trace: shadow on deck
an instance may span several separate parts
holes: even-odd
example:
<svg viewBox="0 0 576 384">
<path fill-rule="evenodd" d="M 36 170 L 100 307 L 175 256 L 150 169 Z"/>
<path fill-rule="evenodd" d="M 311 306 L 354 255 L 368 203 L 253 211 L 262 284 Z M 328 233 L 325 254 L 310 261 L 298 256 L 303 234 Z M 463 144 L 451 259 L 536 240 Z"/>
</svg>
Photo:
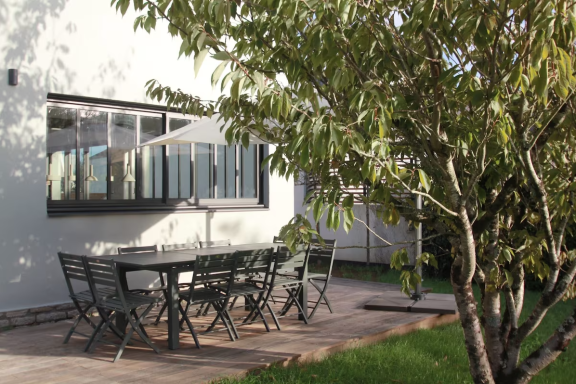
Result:
<svg viewBox="0 0 576 384">
<path fill-rule="evenodd" d="M 174 382 L 199 383 L 211 381 L 224 376 L 242 376 L 249 372 L 262 369 L 274 363 L 304 362 L 320 359 L 329 354 L 351 348 L 378 342 L 393 334 L 402 334 L 421 328 L 428 328 L 456 321 L 458 315 L 436 315 L 400 312 L 367 311 L 362 308 L 366 302 L 378 296 L 382 291 L 399 290 L 398 285 L 333 278 L 328 292 L 335 311 L 332 315 L 325 306 L 319 309 L 308 326 L 293 316 L 280 319 L 282 331 L 278 331 L 270 320 L 272 331 L 267 334 L 262 323 L 239 327 L 240 339 L 234 342 L 230 341 L 226 332 L 215 332 L 200 336 L 201 349 L 197 349 L 188 330 L 181 332 L 180 350 L 170 351 L 167 346 L 167 328 L 164 322 L 158 326 L 148 325 L 146 329 L 153 341 L 162 350 L 159 356 L 139 342 L 127 347 L 119 362 L 111 364 L 116 351 L 113 346 L 99 344 L 94 355 L 82 352 L 86 339 L 75 334 L 67 345 L 61 344 L 72 322 L 66 321 L 16 329 L 0 334 L 0 378 L 2 383 L 53 382 L 88 383 L 92 382 L 123 383 L 136 381 L 140 383 L 155 382 L 170 383 Z M 190 318 L 199 332 L 213 319 L 210 315 L 206 318 Z M 232 314 L 238 317 L 243 314 L 243 309 L 235 309 Z M 317 298 L 311 286 L 310 300 Z M 88 332 L 89 326 L 83 326 L 82 332 Z M 149 320 L 144 323 L 153 322 L 154 311 Z"/>
</svg>

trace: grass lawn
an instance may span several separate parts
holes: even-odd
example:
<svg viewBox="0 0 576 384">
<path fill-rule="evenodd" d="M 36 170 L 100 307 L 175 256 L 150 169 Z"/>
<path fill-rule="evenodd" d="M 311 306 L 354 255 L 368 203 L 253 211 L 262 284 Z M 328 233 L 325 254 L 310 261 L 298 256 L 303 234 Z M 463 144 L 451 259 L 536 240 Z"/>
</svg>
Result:
<svg viewBox="0 0 576 384">
<path fill-rule="evenodd" d="M 421 330 L 404 336 L 394 336 L 378 344 L 350 350 L 330 356 L 323 361 L 302 365 L 292 365 L 288 367 L 273 367 L 257 375 L 252 375 L 240 380 L 225 379 L 222 383 L 233 384 L 282 383 L 455 383 L 471 383 L 463 337 L 459 323 L 428 330 Z M 532 381 L 534 383 L 568 383 L 576 381 L 576 346 L 572 345 L 555 362 Z M 548 337 L 570 312 L 574 305 L 574 301 L 559 303 L 547 316 L 536 332 L 529 337 L 524 344 L 523 357 L 527 355 Z M 399 275 L 397 271 L 384 272 L 376 267 L 364 267 L 343 265 L 334 272 L 337 276 L 390 283 L 398 283 Z M 450 282 L 434 279 L 425 279 L 424 286 L 432 288 L 435 293 L 452 293 Z M 524 316 L 535 306 L 538 296 L 537 292 L 526 292 Z"/>
</svg>

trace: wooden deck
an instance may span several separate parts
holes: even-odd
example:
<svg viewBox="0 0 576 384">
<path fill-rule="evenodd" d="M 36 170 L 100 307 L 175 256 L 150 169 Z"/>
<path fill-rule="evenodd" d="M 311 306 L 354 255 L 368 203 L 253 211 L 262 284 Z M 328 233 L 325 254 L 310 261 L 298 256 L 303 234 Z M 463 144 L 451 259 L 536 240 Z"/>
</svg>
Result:
<svg viewBox="0 0 576 384">
<path fill-rule="evenodd" d="M 4 384 L 15 383 L 19 384 L 40 382 L 47 383 L 127 383 L 131 382 L 148 383 L 175 383 L 179 382 L 194 383 L 210 382 L 225 376 L 244 375 L 248 372 L 264 368 L 273 363 L 283 363 L 320 359 L 328 354 L 356 346 L 374 343 L 384 339 L 392 334 L 401 334 L 420 328 L 427 328 L 455 321 L 457 315 L 438 315 L 392 312 L 368 311 L 363 309 L 363 304 L 385 290 L 398 290 L 399 286 L 386 284 L 334 278 L 329 289 L 329 295 L 336 313 L 330 314 L 326 307 L 320 308 L 310 324 L 305 325 L 293 316 L 281 319 L 282 331 L 276 330 L 271 322 L 272 332 L 267 333 L 261 323 L 239 327 L 240 340 L 231 343 L 226 332 L 216 332 L 199 336 L 203 349 L 195 348 L 191 335 L 186 331 L 181 333 L 181 349 L 174 351 L 167 350 L 167 331 L 165 322 L 158 326 L 149 325 L 146 329 L 154 342 L 161 348 L 160 356 L 138 343 L 128 346 L 119 362 L 110 363 L 116 351 L 112 346 L 100 344 L 92 355 L 82 352 L 87 339 L 75 335 L 66 346 L 61 343 L 70 325 L 70 321 L 20 328 L 0 333 L 0 381 Z M 194 325 L 201 328 L 208 320 L 192 318 Z M 244 310 L 234 310 L 233 314 L 240 316 Z M 317 297 L 310 291 L 311 299 Z M 85 326 L 82 331 L 88 331 L 89 327 Z"/>
</svg>

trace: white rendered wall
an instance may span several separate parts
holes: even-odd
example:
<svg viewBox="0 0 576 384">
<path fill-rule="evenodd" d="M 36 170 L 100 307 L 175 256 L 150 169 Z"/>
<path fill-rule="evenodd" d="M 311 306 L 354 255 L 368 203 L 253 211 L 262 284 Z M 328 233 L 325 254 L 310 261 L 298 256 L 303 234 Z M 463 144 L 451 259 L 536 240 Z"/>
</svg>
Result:
<svg viewBox="0 0 576 384">
<path fill-rule="evenodd" d="M 325 222 L 327 217 L 324 215 L 320 222 L 320 234 L 327 239 L 337 239 L 337 247 L 366 247 L 367 243 L 367 234 L 369 234 L 369 242 L 370 246 L 382 246 L 387 244 L 372 233 L 367 231 L 366 226 L 356 220 L 350 232 L 346 233 L 342 226 L 335 232 L 326 228 Z M 359 262 L 367 262 L 369 257 L 370 263 L 385 264 L 389 264 L 391 255 L 393 251 L 403 247 L 407 248 L 410 261 L 414 264 L 415 248 L 415 244 L 405 244 L 387 247 L 370 249 L 369 256 L 366 248 L 353 248 L 337 249 L 335 259 L 340 260 Z M 415 241 L 416 236 L 416 231 L 408 225 L 408 223 L 402 218 L 398 226 L 387 226 L 378 218 L 373 210 L 369 210 L 369 221 L 371 230 L 384 239 L 393 244 L 403 242 Z M 301 205 L 306 194 L 304 185 L 295 185 L 294 190 L 294 214 L 304 214 L 306 207 Z M 366 223 L 368 223 L 365 205 L 354 205 L 354 216 Z M 307 218 L 314 224 L 313 215 L 310 213 Z"/>
<path fill-rule="evenodd" d="M 207 58 L 201 71 L 195 80 L 192 60 L 178 59 L 179 44 L 169 36 L 161 25 L 150 35 L 132 29 L 134 14 L 129 13 L 123 18 L 111 8 L 109 0 L 1 0 L 0 5 L 0 139 L 0 312 L 67 302 L 67 291 L 56 253 L 61 250 L 80 254 L 112 254 L 118 246 L 172 243 L 209 239 L 215 240 L 229 238 L 235 243 L 270 241 L 293 215 L 293 182 L 271 176 L 269 185 L 270 209 L 256 212 L 185 213 L 175 214 L 134 214 L 47 218 L 45 191 L 46 96 L 50 92 L 136 102 L 155 103 L 145 98 L 144 84 L 153 77 L 163 83 L 192 93 L 205 99 L 217 99 L 220 89 L 212 90 L 210 76 L 217 63 Z M 130 277 L 132 286 L 149 284 L 157 275 L 138 271 Z M 20 82 L 18 86 L 7 86 L 8 68 L 20 69 Z"/>
</svg>

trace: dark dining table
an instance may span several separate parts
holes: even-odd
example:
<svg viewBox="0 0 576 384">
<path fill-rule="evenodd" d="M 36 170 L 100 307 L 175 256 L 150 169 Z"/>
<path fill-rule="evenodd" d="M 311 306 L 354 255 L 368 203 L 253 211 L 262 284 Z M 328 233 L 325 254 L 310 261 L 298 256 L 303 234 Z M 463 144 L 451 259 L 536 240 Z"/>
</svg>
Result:
<svg viewBox="0 0 576 384">
<path fill-rule="evenodd" d="M 179 348 L 179 298 L 178 277 L 184 268 L 188 267 L 192 270 L 196 256 L 214 255 L 239 251 L 266 248 L 276 248 L 282 244 L 274 243 L 253 243 L 246 244 L 205 248 L 197 248 L 181 250 L 162 251 L 143 253 L 132 253 L 98 256 L 91 256 L 101 259 L 113 259 L 116 263 L 121 285 L 124 290 L 128 290 L 127 272 L 142 270 L 166 273 L 167 294 L 168 338 L 169 349 L 174 350 Z M 299 297 L 302 306 L 307 312 L 307 284 L 303 284 Z M 307 264 L 299 272 L 299 278 L 307 282 Z M 119 316 L 119 327 L 126 328 L 125 320 Z"/>
</svg>

